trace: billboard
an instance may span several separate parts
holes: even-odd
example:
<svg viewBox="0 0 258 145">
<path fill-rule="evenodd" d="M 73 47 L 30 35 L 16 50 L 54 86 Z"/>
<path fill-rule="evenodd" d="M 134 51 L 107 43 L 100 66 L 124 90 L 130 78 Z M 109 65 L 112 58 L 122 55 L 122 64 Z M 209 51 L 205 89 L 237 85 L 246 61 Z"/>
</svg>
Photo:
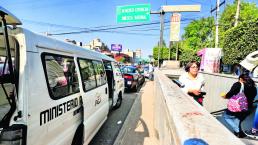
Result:
<svg viewBox="0 0 258 145">
<path fill-rule="evenodd" d="M 173 13 L 172 17 L 171 15 L 170 30 L 170 41 L 179 41 L 180 39 L 180 34 L 179 36 L 180 32 L 180 24 L 181 14 L 177 13 Z"/>
<path fill-rule="evenodd" d="M 111 44 L 111 51 L 122 51 L 122 44 Z"/>
</svg>

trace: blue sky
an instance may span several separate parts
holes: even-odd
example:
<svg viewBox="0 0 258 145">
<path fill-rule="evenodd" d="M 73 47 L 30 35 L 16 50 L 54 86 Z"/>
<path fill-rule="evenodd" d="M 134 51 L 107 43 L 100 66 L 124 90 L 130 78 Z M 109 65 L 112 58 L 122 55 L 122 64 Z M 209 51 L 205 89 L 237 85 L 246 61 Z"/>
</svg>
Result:
<svg viewBox="0 0 258 145">
<path fill-rule="evenodd" d="M 67 32 L 84 30 L 87 28 L 94 29 L 124 26 L 138 24 L 140 23 L 117 24 L 116 19 L 116 7 L 124 5 L 145 4 L 151 4 L 151 10 L 155 11 L 159 10 L 162 5 L 174 5 L 197 4 L 201 4 L 201 12 L 187 13 L 182 13 L 181 32 L 183 34 L 183 28 L 193 19 L 210 16 L 210 8 L 215 6 L 216 2 L 215 0 L 1 0 L 0 5 L 11 12 L 23 22 L 23 27 L 24 27 L 38 33 L 44 34 L 44 32 L 53 33 Z M 154 24 L 145 26 L 122 29 L 118 29 L 107 32 L 99 32 L 75 34 L 58 36 L 51 36 L 64 41 L 65 38 L 83 42 L 84 44 L 95 38 L 99 38 L 110 47 L 112 43 L 118 44 L 122 44 L 124 49 L 134 50 L 138 48 L 142 48 L 142 55 L 145 57 L 152 53 L 152 48 L 156 45 L 159 40 L 159 32 L 160 24 Z M 164 38 L 167 44 L 169 43 L 169 25 L 166 23 L 165 28 Z M 151 15 L 151 22 L 159 22 L 159 15 Z M 168 12 L 165 16 L 165 20 L 169 20 L 170 15 Z M 227 0 L 227 3 L 232 3 L 233 0 Z M 248 0 L 249 2 L 258 2 L 255 0 Z"/>
</svg>

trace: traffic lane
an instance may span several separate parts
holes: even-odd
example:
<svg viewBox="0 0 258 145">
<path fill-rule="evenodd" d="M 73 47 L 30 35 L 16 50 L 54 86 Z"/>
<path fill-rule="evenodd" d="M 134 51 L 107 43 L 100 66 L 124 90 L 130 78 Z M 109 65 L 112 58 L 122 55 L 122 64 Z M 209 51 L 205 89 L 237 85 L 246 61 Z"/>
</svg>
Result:
<svg viewBox="0 0 258 145">
<path fill-rule="evenodd" d="M 126 92 L 124 95 L 123 100 L 121 107 L 115 110 L 113 110 L 110 112 L 106 121 L 95 136 L 89 144 L 90 145 L 113 145 L 114 142 L 125 120 L 133 104 L 136 97 L 137 97 L 137 93 Z"/>
</svg>

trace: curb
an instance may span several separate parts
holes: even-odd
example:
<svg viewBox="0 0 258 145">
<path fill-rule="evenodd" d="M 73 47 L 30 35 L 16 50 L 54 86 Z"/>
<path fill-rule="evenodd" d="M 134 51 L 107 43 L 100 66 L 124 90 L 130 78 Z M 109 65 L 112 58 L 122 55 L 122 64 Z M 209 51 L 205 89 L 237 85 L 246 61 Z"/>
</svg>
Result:
<svg viewBox="0 0 258 145">
<path fill-rule="evenodd" d="M 140 97 L 139 92 L 143 89 L 141 88 L 137 94 L 136 99 L 135 99 L 133 104 L 131 108 L 125 121 L 124 122 L 122 127 L 118 134 L 118 135 L 115 140 L 113 145 L 122 145 L 122 144 L 124 140 L 124 138 L 128 131 L 128 130 L 132 129 L 130 127 L 131 122 L 129 121 L 133 120 L 134 116 L 137 113 L 132 113 L 137 111 L 136 109 L 140 99 L 141 99 L 141 95 Z"/>
</svg>

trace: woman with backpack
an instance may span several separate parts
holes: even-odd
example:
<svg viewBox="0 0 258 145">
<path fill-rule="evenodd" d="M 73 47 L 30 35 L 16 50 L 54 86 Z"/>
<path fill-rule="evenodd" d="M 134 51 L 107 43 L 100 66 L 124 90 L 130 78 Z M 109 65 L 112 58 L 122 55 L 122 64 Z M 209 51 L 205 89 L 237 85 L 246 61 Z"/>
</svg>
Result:
<svg viewBox="0 0 258 145">
<path fill-rule="evenodd" d="M 240 74 L 238 82 L 234 83 L 230 90 L 227 94 L 223 96 L 225 99 L 229 99 L 228 101 L 227 108 L 223 116 L 225 120 L 228 124 L 234 131 L 234 133 L 237 137 L 242 138 L 246 136 L 242 130 L 240 125 L 243 120 L 249 115 L 253 104 L 253 101 L 257 93 L 254 81 L 250 78 L 248 74 Z"/>
</svg>

